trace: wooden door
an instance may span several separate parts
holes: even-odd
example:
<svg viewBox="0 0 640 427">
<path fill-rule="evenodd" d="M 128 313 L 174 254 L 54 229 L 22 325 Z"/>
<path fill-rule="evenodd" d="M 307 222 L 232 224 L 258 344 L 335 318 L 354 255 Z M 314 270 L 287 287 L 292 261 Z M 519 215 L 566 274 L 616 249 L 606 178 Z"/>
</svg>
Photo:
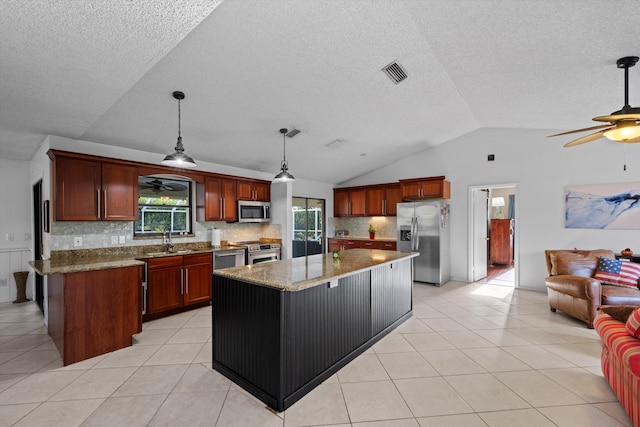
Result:
<svg viewBox="0 0 640 427">
<path fill-rule="evenodd" d="M 349 216 L 349 191 L 340 189 L 334 189 L 334 217 L 340 217 Z"/>
<path fill-rule="evenodd" d="M 259 201 L 263 201 L 267 202 L 270 201 L 270 190 L 271 184 L 264 182 L 254 182 L 254 190 L 255 200 Z"/>
<path fill-rule="evenodd" d="M 356 190 L 352 190 L 349 192 L 350 212 L 350 216 L 366 216 L 366 209 L 365 202 L 366 198 L 365 193 L 365 189 L 360 189 Z"/>
<path fill-rule="evenodd" d="M 112 221 L 133 221 L 138 219 L 138 171 L 137 167 L 133 166 L 114 164 L 102 163 L 102 219 Z"/>
<path fill-rule="evenodd" d="M 384 215 L 385 191 L 385 187 L 374 187 L 370 188 L 367 188 L 365 192 L 366 204 L 366 212 L 367 216 L 380 216 Z"/>
<path fill-rule="evenodd" d="M 402 203 L 402 192 L 401 188 L 399 184 L 387 186 L 386 190 L 385 201 L 385 216 L 397 216 L 397 203 Z"/>
<path fill-rule="evenodd" d="M 223 216 L 222 207 L 222 199 L 223 197 L 221 184 L 221 180 L 217 178 L 206 177 L 204 181 L 204 203 L 205 221 L 217 221 L 222 220 Z"/>
<path fill-rule="evenodd" d="M 490 236 L 490 255 L 492 264 L 510 264 L 512 260 L 512 220 L 508 219 L 491 219 Z"/>
<path fill-rule="evenodd" d="M 147 284 L 148 288 L 148 314 L 159 313 L 183 306 L 182 264 L 178 266 L 164 268 L 152 269 L 148 270 Z M 180 259 L 182 263 L 182 257 L 175 257 Z"/>
<path fill-rule="evenodd" d="M 237 189 L 236 180 L 228 179 L 221 179 L 222 201 L 223 204 L 222 209 L 223 215 L 222 219 L 225 221 L 237 221 L 238 217 L 237 210 Z"/>
<path fill-rule="evenodd" d="M 184 282 L 184 304 L 188 305 L 211 300 L 212 270 L 212 258 L 211 254 L 195 254 L 193 255 L 184 255 L 184 262 L 185 273 Z"/>
<path fill-rule="evenodd" d="M 54 185 L 55 192 L 53 196 L 54 204 L 54 221 L 95 221 L 100 220 L 100 211 L 99 206 L 101 183 L 101 163 L 94 161 L 57 157 L 53 163 Z"/>
<path fill-rule="evenodd" d="M 237 200 L 254 200 L 253 182 L 245 180 L 237 180 Z"/>
</svg>

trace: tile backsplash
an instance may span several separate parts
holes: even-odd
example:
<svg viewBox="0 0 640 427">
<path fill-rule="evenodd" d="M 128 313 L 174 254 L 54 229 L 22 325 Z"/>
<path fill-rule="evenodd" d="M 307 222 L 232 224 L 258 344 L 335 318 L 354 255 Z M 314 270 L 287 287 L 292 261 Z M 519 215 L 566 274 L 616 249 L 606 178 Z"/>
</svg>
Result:
<svg viewBox="0 0 640 427">
<path fill-rule="evenodd" d="M 370 224 L 377 228 L 376 237 L 381 238 L 396 238 L 396 217 L 381 217 L 363 217 L 341 218 L 333 218 L 332 224 L 329 225 L 334 228 L 327 229 L 328 237 L 333 237 L 336 230 L 348 230 L 350 237 L 368 237 L 369 234 L 368 229 Z"/>
<path fill-rule="evenodd" d="M 161 238 L 133 238 L 133 222 L 109 222 L 105 221 L 87 222 L 66 222 L 52 222 L 51 227 L 49 251 L 102 248 L 124 246 L 156 245 L 163 243 Z M 226 240 L 232 242 L 240 241 L 257 240 L 261 238 L 281 238 L 281 225 L 263 224 L 248 224 L 217 222 L 195 222 L 194 227 L 195 235 L 187 236 L 172 236 L 174 243 L 182 243 L 203 242 L 211 240 L 211 230 L 215 228 L 221 229 L 221 240 Z M 119 242 L 121 236 L 124 236 L 125 243 L 111 244 L 114 235 Z M 74 246 L 76 236 L 82 239 L 82 246 Z"/>
</svg>

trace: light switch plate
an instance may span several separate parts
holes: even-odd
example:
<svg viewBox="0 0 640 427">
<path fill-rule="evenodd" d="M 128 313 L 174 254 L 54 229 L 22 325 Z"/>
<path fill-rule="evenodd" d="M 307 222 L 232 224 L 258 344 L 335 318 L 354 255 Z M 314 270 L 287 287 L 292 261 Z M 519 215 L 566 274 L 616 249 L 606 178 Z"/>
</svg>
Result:
<svg viewBox="0 0 640 427">
<path fill-rule="evenodd" d="M 114 245 L 118 244 L 118 236 L 111 236 L 111 244 Z"/>
<path fill-rule="evenodd" d="M 122 235 L 120 236 L 119 237 L 119 244 L 125 244 L 125 239 L 126 241 L 125 237 L 127 236 Z"/>
</svg>

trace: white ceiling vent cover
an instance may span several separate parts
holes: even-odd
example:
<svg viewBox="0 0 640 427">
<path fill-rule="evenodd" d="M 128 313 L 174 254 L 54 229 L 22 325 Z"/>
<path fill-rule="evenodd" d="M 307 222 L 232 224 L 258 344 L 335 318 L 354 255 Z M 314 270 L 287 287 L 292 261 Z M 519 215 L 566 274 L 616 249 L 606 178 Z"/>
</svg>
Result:
<svg viewBox="0 0 640 427">
<path fill-rule="evenodd" d="M 407 73 L 400 64 L 396 60 L 383 68 L 382 71 L 396 84 L 398 84 L 407 78 Z"/>
</svg>

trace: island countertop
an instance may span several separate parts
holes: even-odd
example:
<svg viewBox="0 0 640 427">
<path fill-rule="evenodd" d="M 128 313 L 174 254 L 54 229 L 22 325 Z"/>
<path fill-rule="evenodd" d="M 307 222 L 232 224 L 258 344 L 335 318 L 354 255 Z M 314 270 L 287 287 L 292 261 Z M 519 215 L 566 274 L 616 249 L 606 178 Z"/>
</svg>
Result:
<svg viewBox="0 0 640 427">
<path fill-rule="evenodd" d="M 382 250 L 354 249 L 341 252 L 340 260 L 334 260 L 331 253 L 315 255 L 284 260 L 237 267 L 226 268 L 222 270 L 214 270 L 213 274 L 243 281 L 294 292 L 312 287 L 350 275 L 355 272 L 370 269 L 377 266 L 403 259 L 415 257 L 417 253 Z"/>
</svg>

